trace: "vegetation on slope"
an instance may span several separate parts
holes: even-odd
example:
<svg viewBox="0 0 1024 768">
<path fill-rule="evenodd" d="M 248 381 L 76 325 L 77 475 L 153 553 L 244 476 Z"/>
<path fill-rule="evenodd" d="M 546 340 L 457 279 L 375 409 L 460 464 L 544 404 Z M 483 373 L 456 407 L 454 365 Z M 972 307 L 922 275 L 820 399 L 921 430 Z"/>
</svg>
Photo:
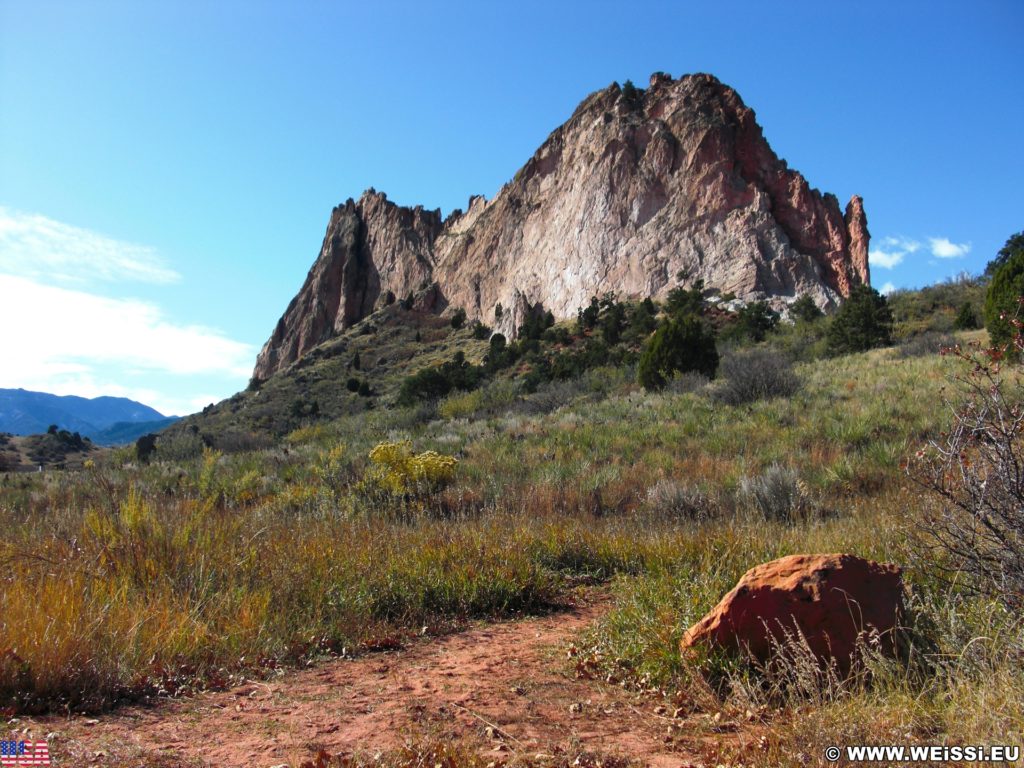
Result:
<svg viewBox="0 0 1024 768">
<path fill-rule="evenodd" d="M 719 379 L 675 374 L 660 391 L 645 391 L 634 368 L 657 325 L 672 322 L 673 308 L 622 304 L 609 297 L 583 309 L 577 322 L 551 325 L 542 314 L 518 341 L 497 348 L 476 329 L 391 306 L 321 348 L 294 369 L 171 429 L 147 465 L 123 448 L 75 473 L 0 476 L 0 522 L 10 534 L 0 545 L 0 706 L 21 710 L 101 708 L 121 698 L 226 684 L 234 674 L 397 644 L 410 632 L 442 632 L 467 619 L 549 610 L 574 582 L 611 579 L 617 596 L 614 611 L 579 644 L 578 667 L 692 708 L 747 707 L 772 723 L 771 740 L 758 748 L 776 764 L 798 764 L 798 753 L 820 755 L 823 743 L 1019 742 L 1023 734 L 1022 624 L 999 600 L 949 584 L 928 562 L 916 559 L 911 533 L 936 496 L 907 480 L 902 464 L 948 424 L 949 413 L 940 407 L 960 366 L 921 331 L 944 331 L 978 286 L 966 280 L 940 287 L 946 297 L 930 316 L 918 309 L 935 298 L 906 292 L 890 300 L 899 346 L 827 358 L 828 318 L 808 317 L 767 330 L 759 346 L 702 302 L 701 315 L 736 347 L 720 344 Z M 871 678 L 845 681 L 782 670 L 773 676 L 722 663 L 696 667 L 679 658 L 678 639 L 750 567 L 773 556 L 810 551 L 842 551 L 910 565 L 916 656 L 908 667 L 875 660 Z M 452 364 L 475 373 L 438 400 L 411 397 L 408 406 L 397 405 L 404 384 L 426 366 Z M 985 339 L 976 330 L 955 337 L 961 344 Z M 767 358 L 783 361 L 766 374 Z"/>
</svg>

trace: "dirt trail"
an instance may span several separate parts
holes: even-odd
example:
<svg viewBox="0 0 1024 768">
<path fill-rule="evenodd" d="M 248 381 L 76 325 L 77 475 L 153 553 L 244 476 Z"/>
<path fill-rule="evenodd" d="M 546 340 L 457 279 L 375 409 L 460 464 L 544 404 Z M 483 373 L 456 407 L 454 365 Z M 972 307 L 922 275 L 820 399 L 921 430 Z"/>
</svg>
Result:
<svg viewBox="0 0 1024 768">
<path fill-rule="evenodd" d="M 666 739 L 666 721 L 653 712 L 656 702 L 645 701 L 603 682 L 576 678 L 566 661 L 566 649 L 579 630 L 602 614 L 610 603 L 603 593 L 592 593 L 568 610 L 537 618 L 476 625 L 456 635 L 420 640 L 401 650 L 327 662 L 271 680 L 190 699 L 167 700 L 148 707 L 127 707 L 97 718 L 43 718 L 23 721 L 38 738 L 49 731 L 56 765 L 211 765 L 217 768 L 298 765 L 322 748 L 331 754 L 386 751 L 414 742 L 456 739 L 501 762 L 515 757 L 590 752 L 631 757 L 652 765 L 678 768 L 691 762 Z"/>
</svg>

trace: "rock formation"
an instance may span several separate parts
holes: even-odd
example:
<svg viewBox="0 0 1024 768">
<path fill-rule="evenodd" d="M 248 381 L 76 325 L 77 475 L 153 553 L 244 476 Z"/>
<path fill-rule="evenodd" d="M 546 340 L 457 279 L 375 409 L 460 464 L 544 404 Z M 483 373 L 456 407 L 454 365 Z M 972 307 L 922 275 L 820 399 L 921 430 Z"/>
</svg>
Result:
<svg viewBox="0 0 1024 768">
<path fill-rule="evenodd" d="M 903 587 L 900 567 L 870 561 L 848 554 L 792 555 L 760 565 L 748 571 L 733 589 L 702 619 L 685 633 L 680 645 L 685 652 L 698 646 L 745 653 L 762 662 L 768 661 L 776 647 L 799 635 L 803 636 L 810 651 L 820 660 L 834 659 L 840 670 L 848 670 L 856 655 L 858 638 L 864 633 L 874 632 L 890 650 L 895 647 L 893 633 L 903 609 Z"/>
<path fill-rule="evenodd" d="M 868 232 L 861 198 L 853 197 L 843 213 L 835 196 L 817 192 L 770 149 L 753 114 L 735 91 L 706 73 L 675 79 L 657 72 L 646 90 L 624 90 L 616 83 L 587 97 L 567 122 L 555 130 L 520 171 L 492 200 L 472 196 L 466 211 L 455 211 L 442 222 L 439 211 L 399 207 L 372 189 L 333 211 L 320 256 L 259 356 L 254 375 L 263 380 L 339 330 L 366 316 L 377 304 L 436 283 L 442 306 L 463 307 L 468 314 L 512 336 L 527 312 L 540 304 L 559 318 L 570 317 L 594 295 L 612 291 L 623 297 L 664 296 L 671 288 L 703 279 L 705 286 L 751 299 L 809 293 L 821 307 L 833 306 L 857 284 L 868 283 Z"/>
</svg>

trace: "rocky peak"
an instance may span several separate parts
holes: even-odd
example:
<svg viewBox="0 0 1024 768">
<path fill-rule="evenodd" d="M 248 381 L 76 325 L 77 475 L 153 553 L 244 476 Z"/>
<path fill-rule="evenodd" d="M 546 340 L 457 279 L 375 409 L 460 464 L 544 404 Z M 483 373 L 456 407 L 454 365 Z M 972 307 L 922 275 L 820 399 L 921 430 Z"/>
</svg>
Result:
<svg viewBox="0 0 1024 768">
<path fill-rule="evenodd" d="M 832 307 L 856 285 L 869 282 L 867 254 L 869 236 L 861 198 L 853 196 L 843 213 L 835 196 L 819 192 L 771 150 L 753 113 L 734 90 L 706 73 L 675 78 L 655 72 L 646 89 L 627 91 L 615 83 L 587 97 L 492 200 L 471 196 L 465 212 L 455 211 L 442 222 L 439 211 L 397 206 L 374 189 L 334 210 L 319 258 L 258 358 L 255 375 L 262 380 L 334 333 L 366 316 L 381 300 L 401 298 L 427 284 L 436 283 L 440 306 L 462 306 L 468 314 L 512 336 L 526 313 L 541 305 L 559 318 L 570 317 L 594 295 L 614 290 L 622 297 L 663 296 L 676 285 L 702 279 L 707 286 L 748 299 L 809 293 L 821 307 Z M 496 319 L 497 305 L 506 310 Z"/>
<path fill-rule="evenodd" d="M 333 209 L 321 250 L 297 296 L 292 300 L 257 359 L 254 378 L 263 379 L 295 361 L 308 350 L 371 313 L 379 303 L 403 298 L 430 283 L 433 267 L 433 245 L 442 228 L 440 212 L 399 206 L 371 187 L 356 202 L 351 199 Z"/>
</svg>

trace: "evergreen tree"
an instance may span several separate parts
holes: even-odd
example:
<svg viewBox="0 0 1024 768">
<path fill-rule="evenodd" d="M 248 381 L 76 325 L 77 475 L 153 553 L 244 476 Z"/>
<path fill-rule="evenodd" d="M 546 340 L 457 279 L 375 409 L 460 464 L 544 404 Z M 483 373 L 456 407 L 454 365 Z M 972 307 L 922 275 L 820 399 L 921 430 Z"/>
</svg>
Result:
<svg viewBox="0 0 1024 768">
<path fill-rule="evenodd" d="M 1024 230 L 1011 236 L 997 254 L 996 258 L 988 263 L 985 270 L 985 276 L 991 277 L 1005 264 L 1006 264 L 1015 253 L 1024 252 Z"/>
<path fill-rule="evenodd" d="M 827 347 L 830 355 L 837 355 L 858 352 L 891 344 L 893 317 L 886 298 L 873 288 L 864 284 L 855 286 L 834 317 L 827 333 Z"/>
<path fill-rule="evenodd" d="M 807 322 L 811 322 L 824 316 L 824 314 L 814 301 L 809 294 L 802 294 L 790 307 L 790 314 L 793 318 Z"/>
<path fill-rule="evenodd" d="M 738 325 L 741 332 L 754 342 L 763 341 L 768 332 L 772 330 L 777 326 L 779 319 L 778 314 L 772 310 L 766 302 L 760 301 L 746 305 L 738 311 Z"/>
<path fill-rule="evenodd" d="M 1011 320 L 1017 318 L 1019 310 L 1019 300 L 1024 294 L 1024 246 L 1012 251 L 1009 256 L 994 272 L 986 295 L 984 310 L 984 320 L 992 345 L 1002 347 L 1008 345 L 1015 333 Z M 1007 242 L 1006 250 L 1017 236 L 1016 235 Z"/>
<path fill-rule="evenodd" d="M 590 304 L 585 308 L 578 309 L 577 325 L 579 333 L 594 328 L 600 314 L 600 302 L 596 296 L 591 299 Z"/>
<path fill-rule="evenodd" d="M 715 344 L 714 332 L 699 317 L 692 315 L 671 319 L 655 332 L 644 348 L 638 364 L 638 379 L 645 389 L 658 390 L 663 388 L 674 372 L 695 371 L 712 378 L 718 366 L 719 357 Z"/>
<path fill-rule="evenodd" d="M 623 85 L 621 90 L 623 98 L 630 106 L 634 108 L 640 104 L 643 96 L 643 91 L 635 86 L 632 81 L 627 79 Z"/>
<path fill-rule="evenodd" d="M 978 328 L 978 321 L 973 308 L 969 301 L 965 301 L 961 306 L 955 319 L 953 325 L 954 329 L 959 330 L 972 330 Z"/>
<path fill-rule="evenodd" d="M 691 289 L 679 287 L 672 290 L 667 297 L 666 306 L 666 311 L 671 317 L 680 318 L 691 314 L 700 316 L 703 312 L 703 299 L 704 285 L 702 280 L 697 280 Z"/>
<path fill-rule="evenodd" d="M 603 340 L 608 346 L 613 346 L 619 342 L 626 324 L 626 309 L 623 304 L 616 302 L 614 293 L 609 293 L 601 300 L 601 312 L 598 322 Z"/>
</svg>

